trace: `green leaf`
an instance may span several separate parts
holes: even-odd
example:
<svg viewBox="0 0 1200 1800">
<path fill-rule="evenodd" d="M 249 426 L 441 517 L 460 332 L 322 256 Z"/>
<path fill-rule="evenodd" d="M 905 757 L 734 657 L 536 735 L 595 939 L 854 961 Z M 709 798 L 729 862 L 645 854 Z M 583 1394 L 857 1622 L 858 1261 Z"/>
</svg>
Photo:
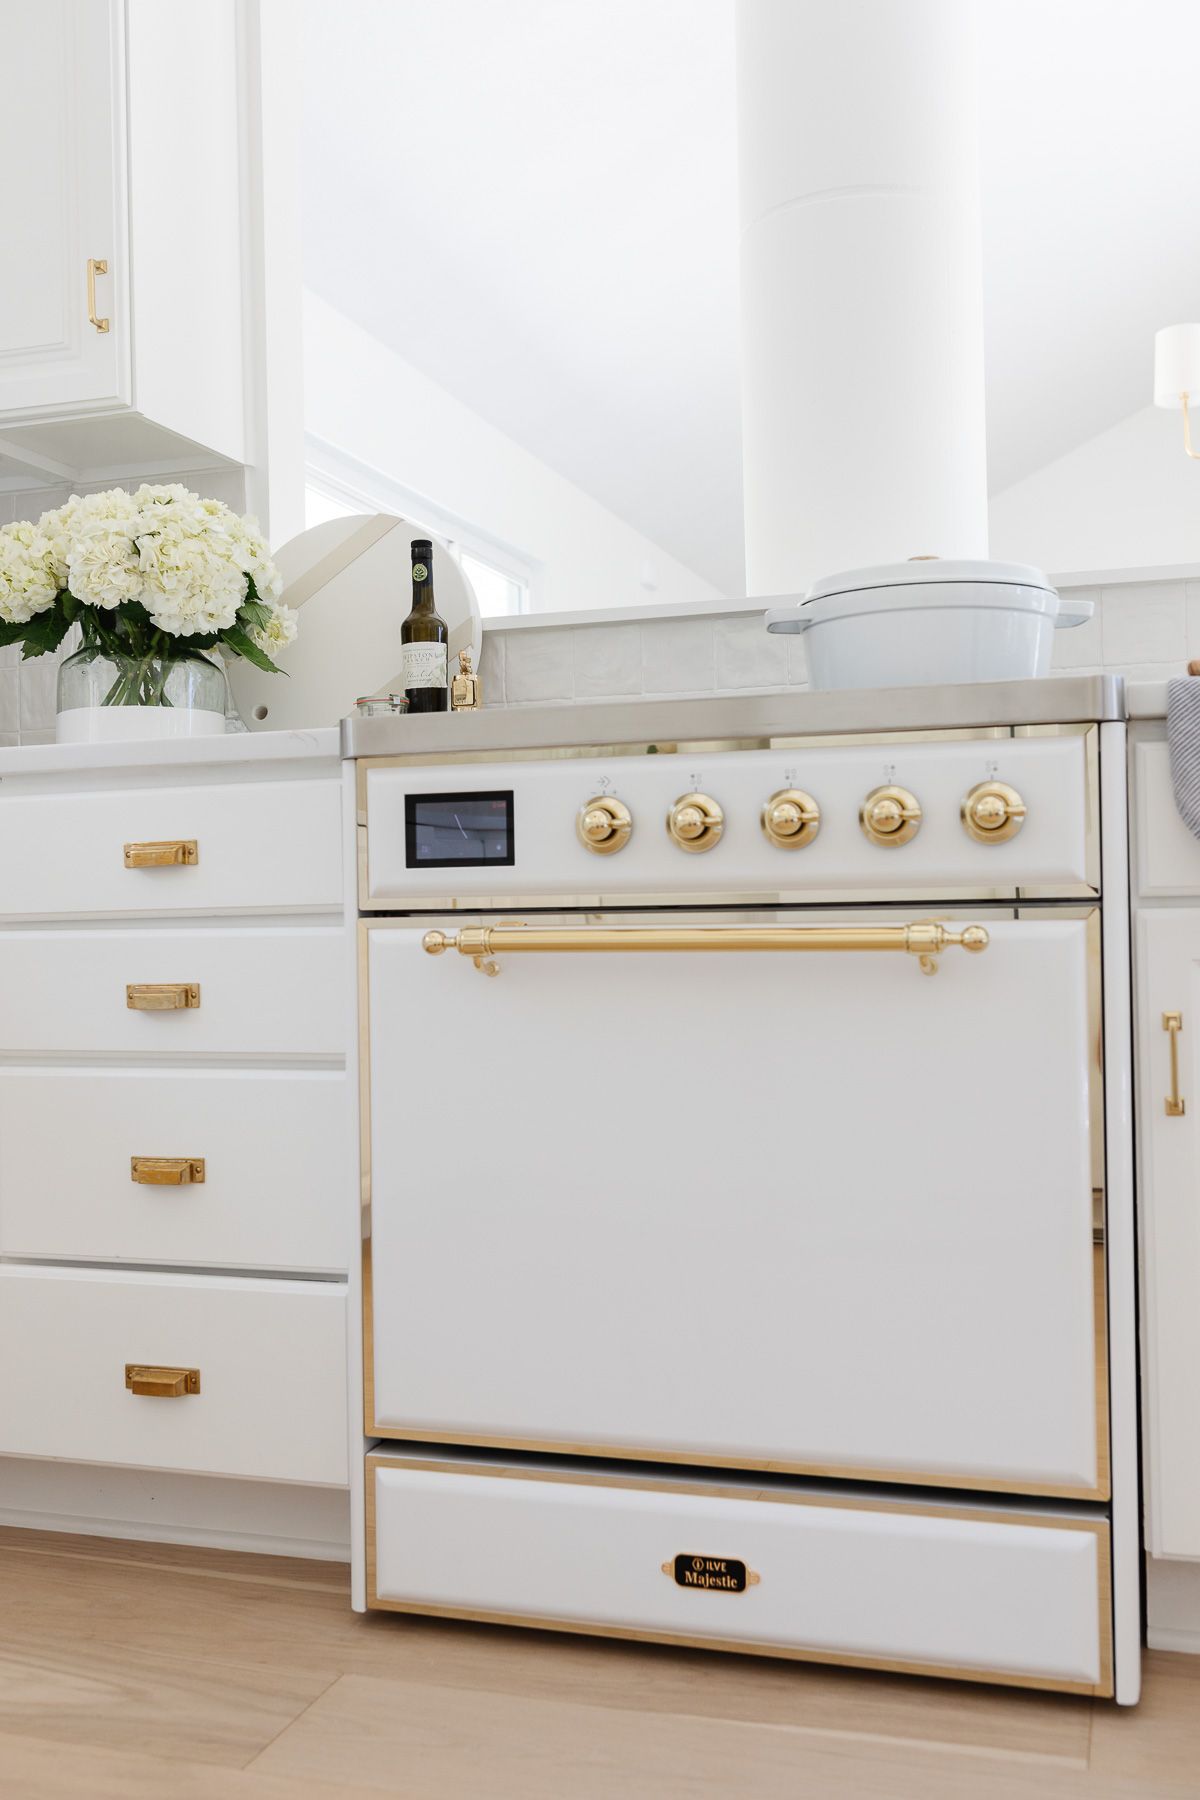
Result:
<svg viewBox="0 0 1200 1800">
<path fill-rule="evenodd" d="M 272 661 L 237 625 L 227 629 L 222 635 L 223 641 L 234 654 L 243 658 L 266 672 L 275 673 L 284 673 Z"/>
<path fill-rule="evenodd" d="M 0 647 L 19 642 L 23 639 L 28 628 L 25 623 L 16 623 L 0 622 Z"/>
<path fill-rule="evenodd" d="M 70 628 L 71 622 L 58 607 L 38 615 L 23 628 L 23 659 L 28 660 L 53 651 L 58 648 Z"/>
</svg>

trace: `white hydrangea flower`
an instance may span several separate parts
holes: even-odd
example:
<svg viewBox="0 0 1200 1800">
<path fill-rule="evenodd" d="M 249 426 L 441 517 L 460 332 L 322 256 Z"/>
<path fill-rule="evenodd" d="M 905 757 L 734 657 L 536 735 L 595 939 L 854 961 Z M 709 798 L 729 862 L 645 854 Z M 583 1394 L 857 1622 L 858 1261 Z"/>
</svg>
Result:
<svg viewBox="0 0 1200 1800">
<path fill-rule="evenodd" d="M 16 522 L 0 527 L 0 621 L 12 624 L 24 624 L 53 606 L 61 586 L 51 538 L 39 526 L 29 522 Z"/>
<path fill-rule="evenodd" d="M 296 610 L 276 601 L 272 606 L 270 618 L 265 626 L 251 632 L 251 639 L 273 659 L 296 639 L 298 628 L 298 615 Z"/>
<path fill-rule="evenodd" d="M 173 518 L 153 521 L 155 528 L 144 532 L 139 541 L 140 567 L 145 586 L 142 598 L 155 626 L 172 635 L 190 637 L 231 628 L 246 594 L 245 574 L 221 535 L 192 520 Z"/>
<path fill-rule="evenodd" d="M 58 512 L 57 530 L 65 537 L 67 584 L 75 597 L 90 605 L 114 609 L 126 601 L 142 599 L 143 583 L 138 563 L 137 535 L 142 513 L 130 495 L 119 489 L 79 497 L 74 495 Z"/>
<path fill-rule="evenodd" d="M 248 515 L 241 518 L 231 514 L 229 529 L 244 569 L 253 580 L 258 597 L 269 604 L 277 601 L 282 592 L 283 584 L 282 578 L 272 560 L 265 540 L 262 536 L 256 519 Z"/>
</svg>

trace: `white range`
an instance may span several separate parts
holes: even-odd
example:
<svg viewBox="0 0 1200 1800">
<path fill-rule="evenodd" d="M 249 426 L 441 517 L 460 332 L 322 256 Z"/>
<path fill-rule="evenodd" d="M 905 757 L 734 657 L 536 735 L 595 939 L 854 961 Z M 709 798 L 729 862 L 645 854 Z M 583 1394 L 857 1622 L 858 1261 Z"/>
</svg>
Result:
<svg viewBox="0 0 1200 1800">
<path fill-rule="evenodd" d="M 358 801 L 364 1211 L 364 1459 L 357 1604 L 1137 1698 L 1140 1644 L 1128 1014 L 1128 906 L 1122 830 L 1125 739 L 1116 684 L 1080 681 L 995 686 L 920 694 L 805 696 L 652 706 L 347 726 Z"/>
</svg>

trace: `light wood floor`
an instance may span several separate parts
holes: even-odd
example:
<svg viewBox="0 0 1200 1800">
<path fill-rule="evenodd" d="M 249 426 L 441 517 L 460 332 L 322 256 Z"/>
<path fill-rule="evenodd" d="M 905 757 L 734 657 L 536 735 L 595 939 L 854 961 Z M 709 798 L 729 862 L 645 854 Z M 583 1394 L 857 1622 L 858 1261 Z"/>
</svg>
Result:
<svg viewBox="0 0 1200 1800">
<path fill-rule="evenodd" d="M 414 1800 L 1033 1800 L 1196 1800 L 1200 1793 L 1200 1658 L 1148 1654 L 1145 1701 L 1135 1712 L 1106 1703 L 433 1621 L 351 1614 L 341 1566 L 0 1529 L 0 1797 L 5 1800 L 319 1800 L 387 1794 Z"/>
</svg>

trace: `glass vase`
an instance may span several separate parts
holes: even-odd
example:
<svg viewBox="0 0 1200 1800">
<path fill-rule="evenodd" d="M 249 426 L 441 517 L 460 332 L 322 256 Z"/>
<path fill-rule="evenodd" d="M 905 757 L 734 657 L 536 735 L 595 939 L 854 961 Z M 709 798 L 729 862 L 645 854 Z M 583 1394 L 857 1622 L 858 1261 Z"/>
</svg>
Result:
<svg viewBox="0 0 1200 1800">
<path fill-rule="evenodd" d="M 57 690 L 56 741 L 69 743 L 176 738 L 225 733 L 226 679 L 220 662 L 195 653 L 185 658 L 108 656 L 86 647 L 66 658 L 60 665 Z"/>
</svg>

